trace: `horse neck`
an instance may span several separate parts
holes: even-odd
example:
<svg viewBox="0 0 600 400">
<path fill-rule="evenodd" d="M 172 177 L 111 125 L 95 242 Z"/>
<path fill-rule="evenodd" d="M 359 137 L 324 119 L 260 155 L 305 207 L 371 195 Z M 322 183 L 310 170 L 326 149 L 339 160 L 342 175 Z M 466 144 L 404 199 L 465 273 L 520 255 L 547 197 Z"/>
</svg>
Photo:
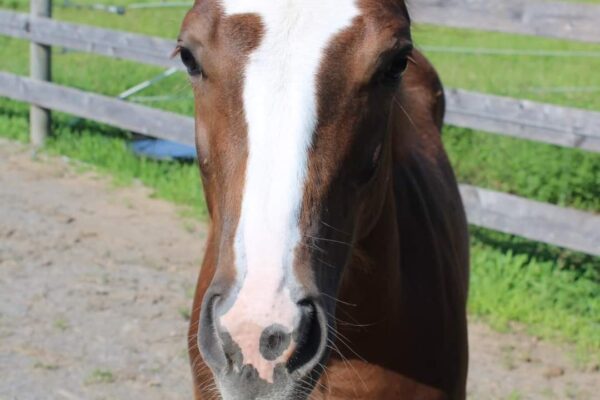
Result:
<svg viewBox="0 0 600 400">
<path fill-rule="evenodd" d="M 389 333 L 390 325 L 384 327 L 377 323 L 386 317 L 383 315 L 393 311 L 394 304 L 390 304 L 389 300 L 397 297 L 398 283 L 400 279 L 398 235 L 395 210 L 395 198 L 392 184 L 388 183 L 385 189 L 385 197 L 382 209 L 369 234 L 356 245 L 349 263 L 346 267 L 338 294 L 339 301 L 337 305 L 336 317 L 337 321 L 337 330 L 340 336 L 353 343 L 351 351 L 346 352 L 343 345 L 338 347 L 344 352 L 344 357 L 355 358 L 354 351 L 367 359 L 371 353 L 381 350 L 370 340 L 378 341 L 382 344 L 386 342 L 386 337 Z M 365 335 L 365 331 L 369 331 L 368 340 Z"/>
<path fill-rule="evenodd" d="M 357 245 L 355 253 L 345 271 L 339 291 L 336 314 L 339 337 L 337 346 L 347 359 L 363 358 L 372 364 L 405 374 L 427 384 L 453 392 L 457 389 L 454 383 L 464 381 L 466 366 L 466 323 L 465 306 L 468 276 L 468 241 L 458 192 L 451 176 L 440 177 L 452 170 L 437 167 L 435 163 L 415 152 L 393 166 L 393 176 L 386 188 L 385 203 L 372 231 Z"/>
</svg>

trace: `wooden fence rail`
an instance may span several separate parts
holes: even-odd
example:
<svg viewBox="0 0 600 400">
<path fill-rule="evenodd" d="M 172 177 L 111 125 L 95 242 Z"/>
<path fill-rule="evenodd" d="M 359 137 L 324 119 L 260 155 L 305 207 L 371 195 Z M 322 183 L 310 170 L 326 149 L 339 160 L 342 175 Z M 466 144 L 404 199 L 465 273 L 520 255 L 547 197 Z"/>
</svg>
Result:
<svg viewBox="0 0 600 400">
<path fill-rule="evenodd" d="M 105 123 L 123 129 L 150 136 L 194 146 L 194 122 L 192 118 L 127 102 L 123 100 L 83 91 L 47 82 L 31 79 L 8 73 L 0 72 L 0 95 L 15 100 L 34 104 L 46 108 Z"/>
<path fill-rule="evenodd" d="M 568 147 L 579 148 L 590 151 L 600 152 L 600 112 L 590 111 L 547 104 L 532 101 L 478 93 L 457 89 L 450 89 L 446 91 L 447 111 L 445 122 L 451 125 L 542 142 Z"/>
<path fill-rule="evenodd" d="M 183 68 L 179 60 L 169 58 L 175 47 L 175 41 L 148 36 L 59 21 L 41 17 L 33 17 L 27 14 L 3 10 L 0 10 L 0 34 L 51 46 L 58 46 L 80 51 L 93 53 L 110 57 L 128 60 L 167 68 L 172 67 Z"/>
<path fill-rule="evenodd" d="M 411 16 L 416 22 L 435 24 L 449 27 L 477 29 L 489 31 L 533 35 L 589 42 L 600 42 L 600 6 L 596 5 L 533 0 L 417 0 L 408 3 Z"/>
<path fill-rule="evenodd" d="M 600 152 L 600 113 L 454 89 L 447 91 L 447 122 L 453 125 L 570 147 Z M 545 8 L 533 1 L 522 5 L 516 0 L 500 2 L 488 0 L 425 0 L 411 3 L 417 21 L 453 26 L 513 32 L 591 41 L 600 41 L 599 6 L 572 5 L 562 19 L 557 13 L 566 5 L 544 2 Z M 600 256 L 600 215 L 546 204 L 507 194 L 461 184 L 461 190 L 470 223 L 495 230 Z M 12 74 L 0 72 L 0 96 L 29 103 L 41 108 L 59 111 L 94 120 L 124 129 L 193 146 L 194 122 L 192 118 L 130 103 L 125 101 Z M 179 62 L 168 58 L 175 42 L 158 38 L 52 20 L 9 11 L 0 10 L 0 34 L 6 35 L 49 46 L 57 46 L 164 67 L 175 67 L 183 69 Z"/>
<path fill-rule="evenodd" d="M 469 223 L 505 233 L 518 235 L 533 240 L 568 248 L 595 255 L 600 256 L 600 215 L 543 203 L 508 194 L 475 187 L 462 184 L 460 188 Z"/>
<path fill-rule="evenodd" d="M 540 241 L 600 256 L 600 216 L 580 211 L 558 207 L 502 193 L 461 184 L 461 190 L 470 223 L 495 230 L 522 236 L 529 239 Z M 129 103 L 124 101 L 11 74 L 0 72 L 0 95 L 15 100 L 36 104 L 40 106 L 109 124 L 124 129 L 189 145 L 194 143 L 193 132 L 194 122 L 192 118 Z"/>
<path fill-rule="evenodd" d="M 570 147 L 574 147 L 592 151 L 600 151 L 600 113 L 523 100 L 453 89 L 449 89 L 447 123 L 461 127 L 475 129 Z M 33 18 L 26 14 L 0 10 L 0 34 L 34 41 L 48 45 L 65 47 L 77 50 L 164 67 L 176 67 L 184 70 L 178 60 L 171 60 L 169 56 L 175 45 L 174 41 L 117 31 L 63 22 L 45 18 Z"/>
</svg>

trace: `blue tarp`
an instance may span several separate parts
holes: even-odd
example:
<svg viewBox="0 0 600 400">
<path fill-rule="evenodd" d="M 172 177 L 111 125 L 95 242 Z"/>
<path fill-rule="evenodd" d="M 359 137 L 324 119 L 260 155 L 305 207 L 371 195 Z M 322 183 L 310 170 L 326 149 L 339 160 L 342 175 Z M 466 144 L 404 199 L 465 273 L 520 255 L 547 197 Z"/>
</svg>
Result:
<svg viewBox="0 0 600 400">
<path fill-rule="evenodd" d="M 196 150 L 195 148 L 170 141 L 158 139 L 138 139 L 129 144 L 131 149 L 137 155 L 153 159 L 162 160 L 173 160 L 190 161 L 196 159 Z"/>
</svg>

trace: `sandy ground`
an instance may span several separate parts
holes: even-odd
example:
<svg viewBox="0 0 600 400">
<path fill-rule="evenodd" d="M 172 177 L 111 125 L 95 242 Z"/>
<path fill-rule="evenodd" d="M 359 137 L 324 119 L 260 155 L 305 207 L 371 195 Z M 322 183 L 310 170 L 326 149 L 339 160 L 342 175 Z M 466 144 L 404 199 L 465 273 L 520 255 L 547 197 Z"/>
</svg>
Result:
<svg viewBox="0 0 600 400">
<path fill-rule="evenodd" d="M 33 160 L 31 150 L 21 145 L 0 140 L 0 400 L 85 399 L 192 399 L 186 351 L 186 332 L 193 285 L 201 259 L 205 227 L 182 219 L 173 205 L 150 198 L 150 192 L 142 187 L 116 188 L 106 179 L 93 174 L 76 172 L 69 162 L 58 158 L 38 157 Z M 592 399 L 600 393 L 600 373 L 592 368 L 577 366 L 567 349 L 520 334 L 498 334 L 479 322 L 470 325 L 471 342 L 470 399 Z"/>
</svg>

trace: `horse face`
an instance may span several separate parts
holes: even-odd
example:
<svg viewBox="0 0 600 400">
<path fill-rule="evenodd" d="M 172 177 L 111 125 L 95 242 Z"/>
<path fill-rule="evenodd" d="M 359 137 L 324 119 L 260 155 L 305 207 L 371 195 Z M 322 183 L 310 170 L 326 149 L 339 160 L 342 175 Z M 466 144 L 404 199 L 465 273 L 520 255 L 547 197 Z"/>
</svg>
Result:
<svg viewBox="0 0 600 400">
<path fill-rule="evenodd" d="M 199 289 L 203 298 L 197 339 L 204 362 L 210 367 L 220 394 L 226 399 L 304 398 L 312 389 L 326 360 L 334 328 L 335 300 L 344 269 L 360 237 L 367 233 L 385 197 L 378 188 L 388 178 L 391 155 L 386 134 L 389 109 L 411 50 L 408 18 L 403 1 L 303 0 L 260 1 L 256 0 L 199 0 L 185 18 L 179 40 L 179 52 L 190 73 L 196 100 L 196 135 L 201 172 L 212 223 Z"/>
</svg>

